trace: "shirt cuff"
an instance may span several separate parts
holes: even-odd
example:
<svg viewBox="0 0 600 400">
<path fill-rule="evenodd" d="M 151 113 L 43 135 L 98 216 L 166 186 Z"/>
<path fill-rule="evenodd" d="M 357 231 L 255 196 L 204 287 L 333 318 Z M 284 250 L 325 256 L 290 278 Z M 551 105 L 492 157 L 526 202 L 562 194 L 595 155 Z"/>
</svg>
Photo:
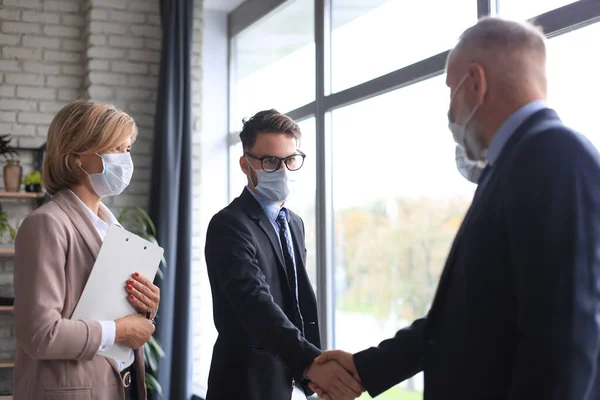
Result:
<svg viewBox="0 0 600 400">
<path fill-rule="evenodd" d="M 102 331 L 102 339 L 101 344 L 98 351 L 104 351 L 108 349 L 113 346 L 115 342 L 116 332 L 116 325 L 115 321 L 98 321 L 101 325 Z"/>
</svg>

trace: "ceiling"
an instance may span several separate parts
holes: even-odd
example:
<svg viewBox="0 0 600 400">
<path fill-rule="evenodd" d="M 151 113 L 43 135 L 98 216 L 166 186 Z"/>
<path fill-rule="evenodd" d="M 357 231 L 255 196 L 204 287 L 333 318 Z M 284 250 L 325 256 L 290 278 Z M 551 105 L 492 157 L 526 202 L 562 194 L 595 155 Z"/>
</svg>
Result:
<svg viewBox="0 0 600 400">
<path fill-rule="evenodd" d="M 204 7 L 207 9 L 229 12 L 233 10 L 245 0 L 204 0 Z"/>
</svg>

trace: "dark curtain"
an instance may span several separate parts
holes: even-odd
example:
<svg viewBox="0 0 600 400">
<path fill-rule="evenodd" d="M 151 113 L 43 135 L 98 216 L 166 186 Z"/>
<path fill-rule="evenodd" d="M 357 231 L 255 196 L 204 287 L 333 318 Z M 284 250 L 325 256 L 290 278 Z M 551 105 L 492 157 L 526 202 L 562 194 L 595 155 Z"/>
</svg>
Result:
<svg viewBox="0 0 600 400">
<path fill-rule="evenodd" d="M 191 204 L 192 182 L 191 176 L 192 118 L 191 89 L 191 65 L 194 0 L 161 0 L 162 45 L 157 102 L 150 196 L 150 215 L 156 223 L 158 243 L 165 249 L 166 268 L 162 279 L 157 280 L 161 290 L 161 302 L 156 323 L 156 336 L 167 354 L 159 363 L 158 379 L 163 389 L 163 398 L 167 400 L 186 400 L 191 398 L 191 378 L 192 366 L 191 343 L 191 222 L 192 208 Z"/>
</svg>

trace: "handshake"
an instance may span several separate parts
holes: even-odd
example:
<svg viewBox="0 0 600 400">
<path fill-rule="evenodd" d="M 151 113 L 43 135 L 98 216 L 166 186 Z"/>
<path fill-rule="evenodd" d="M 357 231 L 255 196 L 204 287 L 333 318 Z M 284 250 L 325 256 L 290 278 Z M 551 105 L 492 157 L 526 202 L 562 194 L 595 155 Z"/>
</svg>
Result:
<svg viewBox="0 0 600 400">
<path fill-rule="evenodd" d="M 310 380 L 309 387 L 313 391 L 320 397 L 326 400 L 341 400 L 354 399 L 360 396 L 365 390 L 362 386 L 361 381 L 354 363 L 352 354 L 339 350 L 334 350 L 330 351 L 325 351 L 319 356 L 314 361 L 307 370 L 305 375 Z"/>
</svg>

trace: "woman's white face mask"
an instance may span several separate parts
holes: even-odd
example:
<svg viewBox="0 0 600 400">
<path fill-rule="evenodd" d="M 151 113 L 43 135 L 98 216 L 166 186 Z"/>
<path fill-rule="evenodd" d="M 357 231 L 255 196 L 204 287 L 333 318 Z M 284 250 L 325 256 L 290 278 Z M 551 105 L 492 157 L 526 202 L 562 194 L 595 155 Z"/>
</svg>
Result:
<svg viewBox="0 0 600 400">
<path fill-rule="evenodd" d="M 99 173 L 89 174 L 80 166 L 81 169 L 87 174 L 93 189 L 100 198 L 111 196 L 115 196 L 121 194 L 129 184 L 133 175 L 134 167 L 130 152 L 125 152 L 121 153 L 95 154 L 101 158 L 103 165 L 103 171 Z"/>
</svg>

